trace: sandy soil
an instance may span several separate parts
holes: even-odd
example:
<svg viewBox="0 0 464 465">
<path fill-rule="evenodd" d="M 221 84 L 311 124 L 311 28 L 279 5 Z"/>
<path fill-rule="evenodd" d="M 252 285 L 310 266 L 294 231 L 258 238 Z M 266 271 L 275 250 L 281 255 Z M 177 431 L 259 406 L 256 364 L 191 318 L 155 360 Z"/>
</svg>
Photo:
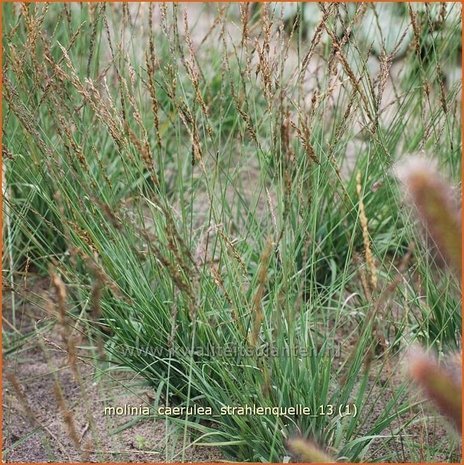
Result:
<svg viewBox="0 0 464 465">
<path fill-rule="evenodd" d="M 132 372 L 115 369 L 103 372 L 87 360 L 89 341 L 83 336 L 78 337 L 78 367 L 84 389 L 80 386 L 72 372 L 58 329 L 47 309 L 52 301 L 49 279 L 30 277 L 27 290 L 16 293 L 16 327 L 26 339 L 22 345 L 10 351 L 11 344 L 6 344 L 3 368 L 3 462 L 140 462 L 144 463 L 169 461 L 210 462 L 224 459 L 219 450 L 212 447 L 195 447 L 186 442 L 187 447 L 182 457 L 183 441 L 182 432 L 159 419 L 144 417 L 138 421 L 134 415 L 109 416 L 104 413 L 105 406 L 151 406 L 153 402 L 154 390 Z M 419 444 L 434 444 L 438 445 L 436 457 L 423 457 L 423 462 L 448 461 L 448 457 L 438 451 L 450 440 L 449 431 L 431 409 L 425 408 L 429 416 L 425 417 L 422 408 L 415 408 L 394 423 L 386 434 L 391 434 L 405 422 L 415 422 L 387 443 L 379 442 L 371 446 L 370 453 L 373 460 L 393 451 L 399 463 L 417 456 L 404 448 L 413 439 Z M 391 364 L 387 363 L 380 378 L 371 380 L 369 385 L 370 413 L 365 425 L 367 431 L 389 401 L 394 386 L 401 382 L 403 376 L 396 361 Z M 66 408 L 70 411 L 80 448 L 74 443 L 64 418 L 64 410 L 57 400 L 55 389 L 56 381 L 62 390 Z M 3 317 L 4 330 L 11 334 L 11 294 L 4 288 Z M 350 338 L 345 327 L 339 337 Z M 411 392 L 415 401 L 420 399 L 418 392 Z M 28 304 L 22 304 L 21 297 L 27 297 Z M 459 461 L 459 451 L 457 447 L 455 461 Z M 379 371 L 373 367 L 372 374 Z"/>
<path fill-rule="evenodd" d="M 98 370 L 85 360 L 86 349 L 80 349 L 78 365 L 84 388 L 80 387 L 70 368 L 67 356 L 62 347 L 61 338 L 47 311 L 42 306 L 50 297 L 48 280 L 38 279 L 27 293 L 28 298 L 38 302 L 20 305 L 16 316 L 18 330 L 29 338 L 22 347 L 4 356 L 3 375 L 3 446 L 5 462 L 74 462 L 82 460 L 100 462 L 139 462 L 186 461 L 216 461 L 222 458 L 217 448 L 187 447 L 182 458 L 182 432 L 174 430 L 163 421 L 146 417 L 137 423 L 134 416 L 109 416 L 104 413 L 104 406 L 149 406 L 153 391 L 132 373 L 115 370 L 98 376 Z M 54 391 L 56 381 L 60 384 L 67 407 L 71 413 L 79 441 L 80 451 L 72 440 Z M 8 291 L 4 291 L 3 316 L 5 329 L 11 331 L 11 300 Z M 80 337 L 79 348 L 88 345 L 88 341 Z M 118 432 L 119 428 L 131 421 L 135 423 Z M 14 386 L 15 381 L 19 384 L 22 395 L 18 394 L 18 386 Z M 39 338 L 33 332 L 37 324 Z M 14 382 L 9 378 L 14 373 Z"/>
</svg>

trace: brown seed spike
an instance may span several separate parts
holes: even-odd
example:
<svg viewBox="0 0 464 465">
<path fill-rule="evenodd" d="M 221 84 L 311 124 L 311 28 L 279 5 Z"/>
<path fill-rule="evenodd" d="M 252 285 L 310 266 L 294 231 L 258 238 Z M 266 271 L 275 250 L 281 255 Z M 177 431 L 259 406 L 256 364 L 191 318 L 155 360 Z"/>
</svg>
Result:
<svg viewBox="0 0 464 465">
<path fill-rule="evenodd" d="M 408 357 L 408 369 L 410 377 L 423 388 L 427 397 L 433 402 L 440 412 L 449 419 L 458 432 L 462 432 L 462 404 L 461 391 L 462 389 L 461 376 L 456 376 L 455 370 L 458 365 L 453 361 L 454 367 L 446 368 L 440 366 L 433 356 L 427 354 L 420 348 L 413 348 Z"/>
<path fill-rule="evenodd" d="M 336 461 L 322 450 L 321 451 L 320 447 L 313 442 L 309 440 L 299 437 L 295 437 L 288 440 L 287 446 L 291 453 L 298 457 L 302 461 L 310 463 L 335 463 Z"/>
<path fill-rule="evenodd" d="M 460 277 L 462 270 L 461 258 L 462 250 L 461 233 L 462 229 L 459 209 L 448 183 L 439 175 L 433 162 L 421 157 L 412 157 L 396 167 L 396 175 L 405 185 L 409 196 L 416 209 L 419 218 L 445 261 Z"/>
</svg>

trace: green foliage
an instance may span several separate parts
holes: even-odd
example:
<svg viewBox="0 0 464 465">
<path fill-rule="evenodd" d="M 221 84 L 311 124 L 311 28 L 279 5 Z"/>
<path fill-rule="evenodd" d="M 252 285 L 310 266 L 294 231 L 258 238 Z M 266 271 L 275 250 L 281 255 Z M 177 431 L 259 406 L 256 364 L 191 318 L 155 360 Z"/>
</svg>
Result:
<svg viewBox="0 0 464 465">
<path fill-rule="evenodd" d="M 29 5 L 18 11 L 8 3 L 4 8 L 4 142 L 6 154 L 6 247 L 11 253 L 8 274 L 13 281 L 29 259 L 44 273 L 50 265 L 60 273 L 79 312 L 96 330 L 103 328 L 108 359 L 142 374 L 155 388 L 159 402 L 212 407 L 212 415 L 166 418 L 181 428 L 187 444 L 187 432 L 196 435 L 196 444 L 219 445 L 229 458 L 251 461 L 281 461 L 287 453 L 285 440 L 296 435 L 311 436 L 350 461 L 365 460 L 374 439 L 384 437 L 410 408 L 403 383 L 398 383 L 380 415 L 373 413 L 372 404 L 383 395 L 369 387 L 391 363 L 396 363 L 397 352 L 417 336 L 443 346 L 455 344 L 462 324 L 454 316 L 453 284 L 438 289 L 429 275 L 436 272 L 442 282 L 451 283 L 447 272 L 432 271 L 417 257 L 402 270 L 400 264 L 412 242 L 421 242 L 409 217 L 402 214 L 395 181 L 389 174 L 398 153 L 430 149 L 458 177 L 460 164 L 460 128 L 457 101 L 461 83 L 450 84 L 445 93 L 433 92 L 424 98 L 424 85 L 433 80 L 444 49 L 457 49 L 456 27 L 433 36 L 435 66 L 422 67 L 420 73 L 397 73 L 391 87 L 393 103 L 384 103 L 382 80 L 389 80 L 388 60 L 381 62 L 374 80 L 368 67 L 369 51 L 356 45 L 362 41 L 352 16 L 340 5 L 321 5 L 329 17 L 320 44 L 314 34 L 288 38 L 279 27 L 280 19 L 268 5 L 237 44 L 227 34 L 191 45 L 191 23 L 186 34 L 177 5 L 170 5 L 158 28 L 140 36 L 131 10 L 110 5 Z M 265 407 L 307 405 L 316 413 L 321 406 L 335 406 L 334 416 L 219 415 L 221 407 L 247 405 Z M 428 308 L 420 301 L 421 289 L 412 278 L 414 269 L 444 304 Z M 402 273 L 407 279 L 387 296 L 399 309 L 418 304 L 418 312 L 402 312 L 399 319 L 385 309 L 384 295 Z M 321 72 L 300 69 L 305 56 L 313 45 L 318 54 L 310 57 Z M 275 57 L 264 33 L 255 46 L 256 26 L 279 44 Z M 97 315 L 91 300 L 99 280 L 104 284 Z M 356 404 L 357 416 L 340 417 L 337 407 Z M 412 47 L 403 58 L 408 65 L 418 59 Z M 378 353 L 380 332 L 390 344 Z M 366 236 L 373 253 L 373 265 L 367 259 Z M 353 25 L 349 40 L 337 34 Z M 374 273 L 379 287 L 363 279 Z M 219 19 L 216 28 L 227 28 L 228 20 Z M 457 6 L 449 7 L 447 15 L 457 16 Z M 117 28 L 120 13 L 127 30 Z M 226 7 L 224 18 L 235 17 Z"/>
</svg>

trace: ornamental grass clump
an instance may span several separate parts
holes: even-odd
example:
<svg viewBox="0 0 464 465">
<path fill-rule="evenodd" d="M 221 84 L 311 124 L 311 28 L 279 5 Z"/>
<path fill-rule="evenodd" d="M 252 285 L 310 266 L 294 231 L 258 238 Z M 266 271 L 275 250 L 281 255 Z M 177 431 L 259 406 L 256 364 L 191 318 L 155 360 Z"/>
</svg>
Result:
<svg viewBox="0 0 464 465">
<path fill-rule="evenodd" d="M 287 459 L 288 447 L 305 460 L 323 461 L 325 451 L 339 461 L 410 461 L 409 449 L 388 447 L 401 435 L 409 441 L 411 402 L 395 368 L 409 336 L 431 345 L 457 340 L 460 328 L 451 284 L 444 291 L 420 253 L 413 257 L 408 244 L 420 245 L 417 232 L 398 208 L 397 187 L 390 176 L 391 154 L 434 146 L 436 158 L 457 173 L 460 169 L 460 111 L 461 80 L 449 81 L 444 95 L 432 83 L 460 48 L 460 11 L 455 4 L 431 5 L 424 18 L 443 10 L 451 26 L 434 36 L 428 64 L 406 42 L 413 29 L 407 13 L 396 45 L 382 47 L 378 70 L 370 68 L 375 58 L 362 30 L 382 37 L 376 4 L 317 4 L 317 25 L 304 38 L 302 26 L 287 32 L 280 3 L 259 6 L 199 5 L 196 13 L 184 4 L 87 4 L 4 4 L 3 142 L 5 181 L 4 271 L 12 301 L 30 268 L 47 277 L 53 269 L 55 294 L 60 297 L 56 321 L 66 321 L 91 341 L 83 348 L 99 369 L 111 371 L 118 365 L 143 377 L 153 397 L 153 420 L 182 437 L 182 451 L 166 453 L 167 461 L 183 461 L 190 446 L 219 447 L 224 457 L 239 461 L 281 462 Z M 247 405 L 262 409 L 307 407 L 311 414 L 261 415 L 220 414 Z M 13 353 L 22 341 L 13 301 L 11 327 L 4 332 L 4 349 Z M 408 274 L 413 268 L 433 298 L 424 303 L 422 290 Z M 404 67 L 389 66 L 404 43 Z M 289 438 L 311 438 L 325 448 L 316 448 Z M 170 415 L 156 406 L 184 408 L 182 415 Z M 310 5 L 299 4 L 296 11 L 301 25 Z M 343 415 L 347 406 L 356 405 L 357 415 Z M 450 244 L 453 239 L 441 231 L 439 240 Z M 451 263 L 457 252 L 443 255 Z M 74 350 L 63 337 L 64 350 Z M 199 31 L 204 18 L 209 27 Z M 212 414 L 195 414 L 202 408 Z"/>
</svg>

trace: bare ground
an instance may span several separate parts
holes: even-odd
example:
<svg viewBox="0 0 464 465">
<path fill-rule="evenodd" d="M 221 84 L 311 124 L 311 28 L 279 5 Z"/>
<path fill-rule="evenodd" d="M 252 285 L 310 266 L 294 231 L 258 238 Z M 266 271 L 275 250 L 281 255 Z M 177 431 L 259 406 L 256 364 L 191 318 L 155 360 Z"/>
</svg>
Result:
<svg viewBox="0 0 464 465">
<path fill-rule="evenodd" d="M 190 446 L 189 437 L 184 444 L 183 432 L 170 426 L 163 420 L 150 417 L 138 417 L 128 415 L 110 416 L 104 413 L 104 406 L 149 406 L 153 401 L 153 389 L 132 372 L 114 369 L 103 371 L 89 360 L 90 342 L 82 335 L 75 336 L 78 348 L 78 369 L 83 383 L 78 382 L 70 366 L 68 357 L 50 310 L 53 301 L 49 279 L 34 277 L 28 279 L 28 289 L 16 293 L 16 330 L 26 337 L 16 348 L 11 342 L 4 344 L 3 383 L 3 462 L 140 462 L 144 463 L 173 461 L 204 462 L 224 460 L 218 448 Z M 388 442 L 379 441 L 370 447 L 371 460 L 393 452 L 398 462 L 412 462 L 450 461 L 445 449 L 451 437 L 442 420 L 426 407 L 428 416 L 424 416 L 423 407 L 417 407 L 401 418 L 401 423 L 412 423 Z M 384 409 L 395 386 L 401 382 L 402 374 L 397 361 L 386 364 L 380 378 L 373 378 L 369 384 L 371 410 L 365 426 L 367 430 Z M 3 314 L 4 333 L 12 334 L 12 316 L 11 293 L 4 289 Z M 66 420 L 66 409 L 70 412 L 79 445 L 74 442 Z M 436 457 L 421 456 L 420 443 L 424 451 L 432 444 L 436 445 Z M 62 389 L 65 406 L 56 399 L 56 383 Z M 401 425 L 398 419 L 386 433 L 391 434 Z M 341 331 L 340 336 L 343 340 L 350 340 L 354 336 Z M 412 441 L 418 445 L 418 450 L 413 453 L 408 448 Z M 457 440 L 456 445 L 455 462 L 460 458 Z M 412 394 L 416 401 L 420 398 L 417 392 Z M 385 389 L 385 385 L 390 385 L 392 389 Z"/>
<path fill-rule="evenodd" d="M 37 279 L 29 290 L 27 298 L 38 302 L 21 304 L 16 293 L 18 308 L 16 316 L 17 330 L 28 336 L 25 344 L 4 356 L 3 371 L 3 456 L 4 462 L 75 462 L 80 461 L 103 462 L 150 462 L 179 461 L 208 462 L 220 460 L 222 455 L 216 448 L 190 447 L 188 439 L 183 456 L 183 442 L 182 431 L 174 429 L 163 420 L 144 417 L 138 422 L 134 416 L 109 416 L 104 413 L 104 406 L 148 406 L 152 399 L 149 388 L 135 374 L 118 370 L 112 370 L 99 376 L 96 367 L 85 360 L 85 348 L 89 341 L 80 336 L 78 367 L 83 387 L 76 381 L 55 325 L 43 304 L 49 300 L 49 282 L 45 279 Z M 70 412 L 79 443 L 79 449 L 73 440 L 66 423 L 63 404 L 59 404 L 55 392 L 57 383 L 61 387 L 66 407 Z M 4 331 L 11 333 L 11 300 L 8 291 L 4 291 L 3 315 Z M 135 424 L 122 427 L 131 421 Z"/>
</svg>

